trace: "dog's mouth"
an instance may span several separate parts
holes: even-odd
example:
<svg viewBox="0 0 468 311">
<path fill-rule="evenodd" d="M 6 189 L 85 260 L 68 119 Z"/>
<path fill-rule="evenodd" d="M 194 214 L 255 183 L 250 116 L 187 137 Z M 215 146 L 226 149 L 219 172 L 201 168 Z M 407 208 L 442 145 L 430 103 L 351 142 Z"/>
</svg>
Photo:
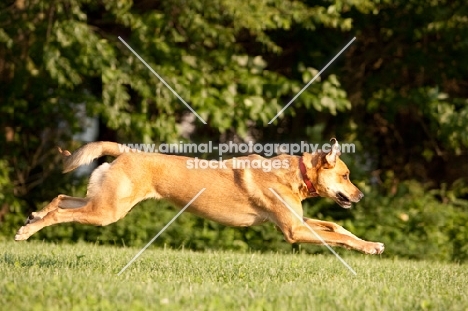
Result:
<svg viewBox="0 0 468 311">
<path fill-rule="evenodd" d="M 352 204 L 349 198 L 341 192 L 338 192 L 336 195 L 336 201 L 341 207 L 346 208 L 350 208 Z"/>
</svg>

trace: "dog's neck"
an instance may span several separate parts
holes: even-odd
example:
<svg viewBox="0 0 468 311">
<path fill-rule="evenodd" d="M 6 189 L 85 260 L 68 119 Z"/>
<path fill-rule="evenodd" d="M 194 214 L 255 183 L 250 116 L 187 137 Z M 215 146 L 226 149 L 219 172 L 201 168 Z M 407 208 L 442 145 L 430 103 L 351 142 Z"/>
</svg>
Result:
<svg viewBox="0 0 468 311">
<path fill-rule="evenodd" d="M 301 156 L 299 159 L 299 167 L 303 180 L 307 187 L 309 194 L 310 197 L 315 197 L 319 196 L 319 195 L 316 190 L 309 178 L 308 179 L 306 168 L 303 161 L 303 157 Z"/>
</svg>

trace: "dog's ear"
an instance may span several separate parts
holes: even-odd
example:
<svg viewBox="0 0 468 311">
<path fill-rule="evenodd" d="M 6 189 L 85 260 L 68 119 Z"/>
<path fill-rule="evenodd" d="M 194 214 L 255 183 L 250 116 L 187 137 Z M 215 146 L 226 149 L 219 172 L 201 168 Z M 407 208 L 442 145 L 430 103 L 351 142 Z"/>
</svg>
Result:
<svg viewBox="0 0 468 311">
<path fill-rule="evenodd" d="M 336 162 L 336 158 L 341 154 L 340 150 L 340 146 L 336 138 L 333 138 L 329 141 L 333 141 L 334 139 L 335 143 L 331 146 L 331 150 L 326 156 L 326 161 L 329 167 L 329 168 L 333 168 L 335 166 Z"/>
</svg>

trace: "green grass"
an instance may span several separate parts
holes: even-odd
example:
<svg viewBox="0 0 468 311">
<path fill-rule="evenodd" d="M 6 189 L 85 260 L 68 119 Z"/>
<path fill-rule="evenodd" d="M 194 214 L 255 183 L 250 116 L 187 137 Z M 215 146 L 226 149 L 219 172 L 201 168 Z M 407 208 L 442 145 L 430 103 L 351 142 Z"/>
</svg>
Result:
<svg viewBox="0 0 468 311">
<path fill-rule="evenodd" d="M 343 258 L 357 271 L 357 276 L 353 275 L 332 255 L 274 254 L 245 254 L 220 252 L 198 253 L 150 248 L 120 276 L 116 275 L 139 250 L 132 248 L 121 248 L 86 244 L 60 245 L 36 242 L 0 242 L 0 305 L 3 310 L 239 310 L 468 310 L 467 280 L 468 270 L 466 266 L 446 263 L 397 260 L 390 260 L 372 256 L 356 255 L 351 252 Z"/>
</svg>

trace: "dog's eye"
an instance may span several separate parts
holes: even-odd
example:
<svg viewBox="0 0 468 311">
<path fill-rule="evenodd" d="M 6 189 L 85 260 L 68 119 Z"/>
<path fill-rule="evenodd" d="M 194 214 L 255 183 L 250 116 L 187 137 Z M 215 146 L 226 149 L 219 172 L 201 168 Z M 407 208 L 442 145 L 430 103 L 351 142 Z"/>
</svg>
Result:
<svg viewBox="0 0 468 311">
<path fill-rule="evenodd" d="M 348 180 L 348 175 L 343 175 L 343 179 L 345 180 Z"/>
</svg>

